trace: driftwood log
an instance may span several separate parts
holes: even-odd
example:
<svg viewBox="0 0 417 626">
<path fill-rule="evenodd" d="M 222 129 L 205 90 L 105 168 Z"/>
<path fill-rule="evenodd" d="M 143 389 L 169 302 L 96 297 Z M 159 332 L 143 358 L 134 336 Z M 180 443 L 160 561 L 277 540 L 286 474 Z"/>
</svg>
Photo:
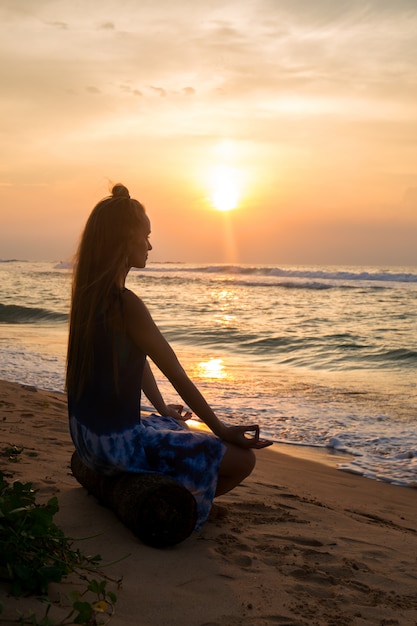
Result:
<svg viewBox="0 0 417 626">
<path fill-rule="evenodd" d="M 78 454 L 74 452 L 71 459 L 71 466 L 72 472 L 77 481 L 103 505 L 111 509 L 123 523 L 127 527 L 145 544 L 159 548 L 175 545 L 188 537 L 194 529 L 197 517 L 195 500 L 193 496 L 186 488 L 170 478 L 159 474 L 149 473 L 136 474 L 132 473 L 122 473 L 114 477 L 105 476 L 90 469 L 82 462 Z"/>
</svg>

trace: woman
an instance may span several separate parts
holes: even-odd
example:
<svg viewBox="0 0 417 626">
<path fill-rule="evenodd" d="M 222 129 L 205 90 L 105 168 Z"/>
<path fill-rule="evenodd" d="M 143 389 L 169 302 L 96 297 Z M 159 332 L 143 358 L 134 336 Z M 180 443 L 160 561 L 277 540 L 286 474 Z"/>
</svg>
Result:
<svg viewBox="0 0 417 626">
<path fill-rule="evenodd" d="M 255 464 L 254 448 L 261 448 L 272 443 L 259 439 L 258 425 L 226 426 L 220 421 L 185 372 L 172 349 L 157 327 L 142 300 L 124 286 L 130 268 L 144 268 L 150 249 L 150 222 L 142 205 L 131 197 L 124 185 L 115 185 L 111 196 L 98 203 L 90 215 L 80 242 L 74 270 L 67 365 L 67 386 L 71 437 L 81 458 L 90 468 L 110 475 L 121 471 L 134 472 L 157 472 L 170 476 L 185 486 L 196 498 L 198 518 L 196 529 L 200 528 L 209 515 L 213 498 L 229 491 L 251 473 Z M 187 406 L 215 433 L 192 432 L 183 422 L 192 414 L 183 412 L 183 406 L 165 404 L 146 358 L 148 356 L 169 380 Z M 141 388 L 159 414 L 140 419 Z"/>
</svg>

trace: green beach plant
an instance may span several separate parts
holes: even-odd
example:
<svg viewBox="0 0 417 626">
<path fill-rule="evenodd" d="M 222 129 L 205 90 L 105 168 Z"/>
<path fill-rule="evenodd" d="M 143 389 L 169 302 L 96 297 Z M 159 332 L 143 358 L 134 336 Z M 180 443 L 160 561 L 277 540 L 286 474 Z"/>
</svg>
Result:
<svg viewBox="0 0 417 626">
<path fill-rule="evenodd" d="M 101 555 L 88 556 L 73 548 L 73 543 L 55 523 L 53 519 L 59 507 L 57 498 L 53 497 L 45 505 L 36 503 L 36 492 L 31 483 L 22 483 L 17 481 L 9 485 L 2 471 L 0 473 L 0 578 L 8 582 L 11 595 L 16 596 L 37 595 L 46 605 L 45 615 L 39 620 L 34 614 L 28 616 L 20 615 L 15 622 L 37 626 L 55 626 L 71 624 L 82 624 L 90 626 L 107 623 L 113 614 L 116 597 L 114 593 L 106 588 L 109 580 L 98 568 L 101 561 Z M 83 591 L 74 591 L 69 596 L 72 606 L 67 616 L 59 622 L 55 622 L 48 616 L 52 605 L 47 596 L 50 582 L 57 582 L 74 573 L 84 585 Z M 100 579 L 88 578 L 93 574 Z M 87 601 L 86 596 L 94 598 Z M 3 610 L 0 603 L 0 615 Z"/>
</svg>

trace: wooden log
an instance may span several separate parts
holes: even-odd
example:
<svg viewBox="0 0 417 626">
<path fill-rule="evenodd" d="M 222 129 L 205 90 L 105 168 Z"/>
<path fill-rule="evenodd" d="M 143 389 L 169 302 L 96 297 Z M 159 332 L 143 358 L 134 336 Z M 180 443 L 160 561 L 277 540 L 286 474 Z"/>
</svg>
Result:
<svg viewBox="0 0 417 626">
<path fill-rule="evenodd" d="M 188 537 L 194 529 L 197 518 L 196 503 L 194 497 L 185 487 L 168 477 L 153 473 L 123 473 L 112 477 L 106 476 L 88 468 L 81 460 L 78 454 L 74 452 L 71 459 L 71 466 L 72 472 L 77 481 L 102 504 L 112 510 L 121 521 L 145 544 L 159 548 L 175 545 Z"/>
</svg>

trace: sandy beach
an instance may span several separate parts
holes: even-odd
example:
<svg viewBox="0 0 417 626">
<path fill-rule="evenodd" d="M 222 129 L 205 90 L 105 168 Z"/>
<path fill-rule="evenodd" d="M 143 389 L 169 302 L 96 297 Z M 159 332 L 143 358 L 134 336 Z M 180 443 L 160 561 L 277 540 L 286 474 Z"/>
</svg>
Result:
<svg viewBox="0 0 417 626">
<path fill-rule="evenodd" d="M 68 432 L 65 396 L 0 380 L 0 468 L 10 480 L 32 482 L 41 503 L 56 494 L 61 506 L 55 520 L 85 553 L 102 555 L 103 563 L 116 562 L 104 568 L 107 575 L 121 581 L 114 613 L 110 623 L 114 626 L 255 626 L 279 624 L 283 626 L 342 626 L 363 624 L 413 626 L 417 625 L 417 493 L 415 489 L 394 486 L 342 472 L 323 464 L 268 449 L 259 452 L 256 470 L 245 483 L 218 501 L 228 508 L 226 519 L 207 522 L 203 529 L 175 547 L 159 550 L 144 545 L 118 521 L 112 512 L 99 505 L 72 477 L 69 464 L 73 448 Z M 4 607 L 0 622 L 11 625 L 17 610 L 44 612 L 35 598 L 14 599 L 8 596 L 6 583 L 0 584 L 0 599 Z M 51 587 L 50 597 L 57 602 L 50 615 L 65 615 L 65 597 L 73 583 L 65 582 Z M 12 446 L 22 449 L 14 461 L 4 450 Z"/>
</svg>

